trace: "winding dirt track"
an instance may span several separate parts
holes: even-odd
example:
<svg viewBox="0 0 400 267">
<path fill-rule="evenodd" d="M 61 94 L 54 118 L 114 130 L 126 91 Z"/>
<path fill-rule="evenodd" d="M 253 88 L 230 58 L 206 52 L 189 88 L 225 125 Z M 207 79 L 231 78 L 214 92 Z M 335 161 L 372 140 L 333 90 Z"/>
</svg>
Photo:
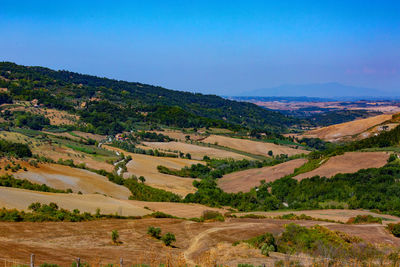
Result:
<svg viewBox="0 0 400 267">
<path fill-rule="evenodd" d="M 111 263 L 118 263 L 120 257 L 124 257 L 124 262 L 129 266 L 138 263 L 146 263 L 156 267 L 156 263 L 165 262 L 169 258 L 172 266 L 184 265 L 185 261 L 190 267 L 199 264 L 210 266 L 212 262 L 226 266 L 235 266 L 239 263 L 259 264 L 269 262 L 278 256 L 267 258 L 259 254 L 253 254 L 258 251 L 249 251 L 244 247 L 231 247 L 233 242 L 247 239 L 268 232 L 276 235 L 282 232 L 284 225 L 292 222 L 309 227 L 316 224 L 324 225 L 330 229 L 340 231 L 361 237 L 367 242 L 398 246 L 400 245 L 400 240 L 388 234 L 382 225 L 349 225 L 309 221 L 295 221 L 264 219 L 230 219 L 224 222 L 210 222 L 202 223 L 173 219 L 156 219 L 151 218 L 138 220 L 105 220 L 77 223 L 20 223 L 4 222 L 0 223 L 0 247 L 1 257 L 15 260 L 24 263 L 28 263 L 30 253 L 35 253 L 38 265 L 46 261 L 64 266 L 70 266 L 72 261 L 78 257 L 84 262 L 94 264 L 100 261 L 104 264 Z M 160 241 L 150 237 L 146 233 L 149 226 L 161 227 L 163 233 L 170 232 L 175 234 L 177 240 L 173 248 L 166 247 Z M 110 234 L 113 229 L 118 230 L 122 244 L 116 246 L 111 243 Z M 233 249 L 247 253 L 242 257 L 229 253 Z M 224 249 L 218 254 L 211 254 L 208 252 L 220 249 Z"/>
</svg>

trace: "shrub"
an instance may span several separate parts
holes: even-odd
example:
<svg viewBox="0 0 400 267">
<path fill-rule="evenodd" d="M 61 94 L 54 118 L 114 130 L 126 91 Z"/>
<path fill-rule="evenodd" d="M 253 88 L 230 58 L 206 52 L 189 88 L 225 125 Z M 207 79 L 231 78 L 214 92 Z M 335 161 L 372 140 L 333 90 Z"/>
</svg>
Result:
<svg viewBox="0 0 400 267">
<path fill-rule="evenodd" d="M 161 240 L 163 241 L 166 246 L 169 246 L 173 243 L 171 242 L 175 242 L 176 240 L 175 235 L 171 233 L 167 232 L 169 233 L 167 233 L 163 236 L 162 236 Z"/>
<path fill-rule="evenodd" d="M 224 221 L 224 217 L 223 216 L 220 212 L 211 210 L 205 210 L 204 212 L 203 210 L 202 218 L 205 220 L 211 220 Z"/>
<path fill-rule="evenodd" d="M 376 217 L 369 215 L 358 215 L 355 217 L 349 218 L 349 221 L 348 219 L 347 224 L 354 224 L 371 223 L 377 223 L 382 224 L 382 218 L 380 217 Z"/>
<path fill-rule="evenodd" d="M 161 228 L 150 226 L 149 228 L 148 226 L 147 234 L 148 234 L 155 238 L 160 239 L 161 237 Z"/>
<path fill-rule="evenodd" d="M 400 237 L 400 223 L 395 224 L 391 223 L 390 225 L 389 223 L 387 227 L 390 232 L 396 237 Z"/>
<path fill-rule="evenodd" d="M 119 238 L 119 234 L 117 230 L 112 230 L 111 234 L 111 238 L 113 243 L 116 244 L 120 243 Z"/>
</svg>

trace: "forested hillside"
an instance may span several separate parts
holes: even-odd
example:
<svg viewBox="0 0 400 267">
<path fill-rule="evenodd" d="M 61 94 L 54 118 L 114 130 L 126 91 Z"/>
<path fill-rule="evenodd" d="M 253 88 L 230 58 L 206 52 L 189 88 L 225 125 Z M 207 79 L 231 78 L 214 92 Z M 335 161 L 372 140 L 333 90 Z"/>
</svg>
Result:
<svg viewBox="0 0 400 267">
<path fill-rule="evenodd" d="M 0 67 L 0 88 L 7 88 L 9 96 L 16 100 L 31 100 L 36 99 L 45 106 L 69 111 L 80 115 L 82 121 L 86 123 L 98 133 L 113 133 L 128 129 L 132 123 L 143 122 L 160 124 L 181 127 L 218 127 L 235 129 L 256 127 L 262 129 L 281 132 L 295 124 L 299 124 L 298 120 L 284 115 L 280 113 L 262 108 L 250 103 L 238 102 L 224 99 L 218 96 L 169 90 L 161 87 L 138 83 L 114 80 L 65 71 L 56 71 L 41 67 L 27 67 L 8 62 L 1 62 Z M 9 98 L 2 96 L 3 102 L 10 102 Z"/>
</svg>

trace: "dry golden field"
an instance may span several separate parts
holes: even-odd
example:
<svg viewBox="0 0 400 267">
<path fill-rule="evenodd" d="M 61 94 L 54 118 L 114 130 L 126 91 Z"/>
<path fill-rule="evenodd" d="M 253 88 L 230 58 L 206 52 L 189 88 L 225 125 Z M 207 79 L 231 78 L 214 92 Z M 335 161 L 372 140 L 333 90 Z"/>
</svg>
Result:
<svg viewBox="0 0 400 267">
<path fill-rule="evenodd" d="M 238 150 L 257 155 L 268 156 L 268 152 L 271 150 L 274 155 L 285 154 L 289 155 L 289 156 L 303 153 L 307 154 L 310 152 L 305 150 L 299 149 L 295 149 L 287 146 L 277 145 L 272 143 L 260 142 L 250 140 L 234 138 L 223 136 L 215 135 L 211 135 L 208 137 L 201 141 L 205 143 L 217 144 L 221 146 L 232 148 Z"/>
</svg>

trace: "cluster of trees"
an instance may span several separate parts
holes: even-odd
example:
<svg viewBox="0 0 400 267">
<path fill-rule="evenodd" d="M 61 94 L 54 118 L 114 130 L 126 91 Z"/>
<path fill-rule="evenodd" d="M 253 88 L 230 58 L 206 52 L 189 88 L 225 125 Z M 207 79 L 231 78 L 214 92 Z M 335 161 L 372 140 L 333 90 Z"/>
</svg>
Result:
<svg viewBox="0 0 400 267">
<path fill-rule="evenodd" d="M 52 188 L 44 184 L 41 185 L 33 183 L 28 180 L 24 179 L 17 179 L 10 175 L 7 174 L 0 177 L 0 186 L 18 188 L 26 189 L 30 190 L 46 192 L 61 193 L 72 193 L 72 189 L 65 190 L 61 190 Z"/>
<path fill-rule="evenodd" d="M 131 199 L 146 201 L 167 202 L 179 202 L 182 200 L 180 196 L 170 192 L 164 190 L 151 187 L 143 183 L 139 183 L 136 179 L 130 178 L 124 180 L 123 185 L 130 190 L 132 194 L 130 198 Z"/>
<path fill-rule="evenodd" d="M 283 131 L 289 126 L 300 123 L 297 119 L 245 102 L 238 102 L 225 99 L 218 96 L 176 91 L 170 90 L 160 87 L 137 83 L 120 81 L 65 71 L 55 71 L 40 67 L 27 67 L 8 62 L 0 62 L 0 75 L 8 80 L 0 80 L 1 87 L 8 88 L 10 95 L 13 99 L 26 100 L 38 99 L 40 104 L 45 106 L 79 113 L 83 121 L 89 125 L 88 130 L 103 134 L 113 134 L 129 128 L 133 122 L 150 122 L 181 127 L 217 127 L 239 129 L 244 127 L 251 128 L 256 127 L 273 131 Z M 89 104 L 82 110 L 76 109 L 76 100 L 84 101 Z M 88 100 L 94 98 L 93 102 Z"/>
<path fill-rule="evenodd" d="M 0 155 L 5 156 L 3 155 L 8 155 L 17 157 L 21 158 L 26 157 L 31 157 L 32 153 L 28 145 L 27 144 L 17 143 L 11 142 L 6 140 L 0 139 Z"/>
</svg>

